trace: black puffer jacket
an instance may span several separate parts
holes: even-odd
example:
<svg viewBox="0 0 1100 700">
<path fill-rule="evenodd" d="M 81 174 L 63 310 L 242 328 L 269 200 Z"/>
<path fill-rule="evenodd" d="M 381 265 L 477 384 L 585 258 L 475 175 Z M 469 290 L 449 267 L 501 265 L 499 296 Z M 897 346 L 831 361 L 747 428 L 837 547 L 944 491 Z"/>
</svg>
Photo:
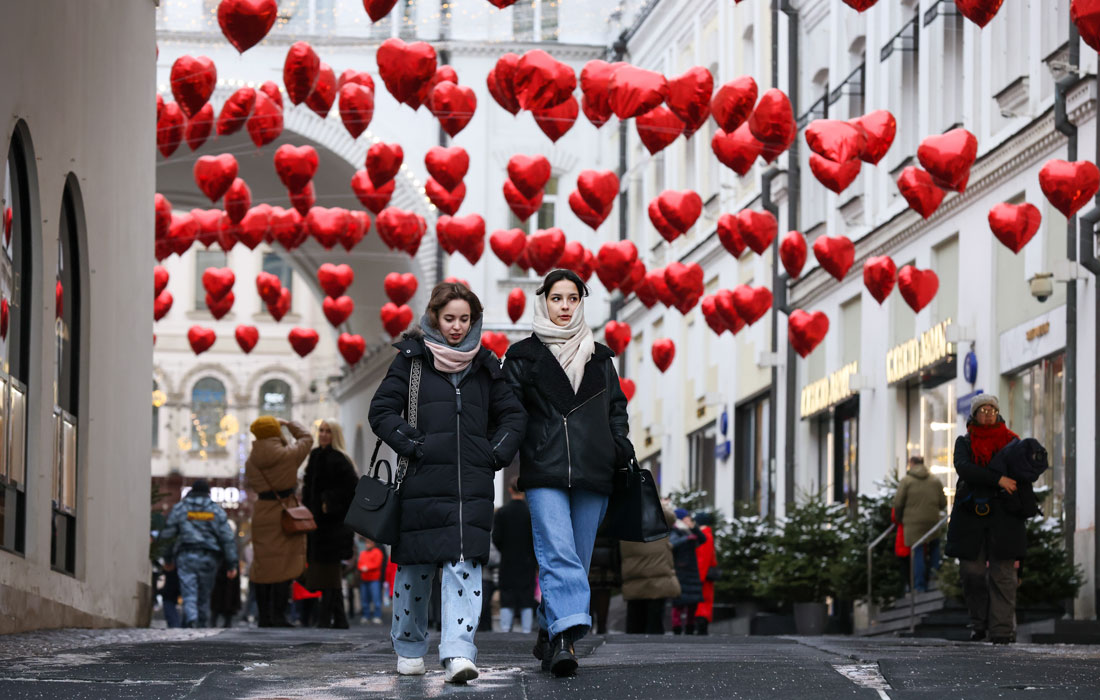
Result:
<svg viewBox="0 0 1100 700">
<path fill-rule="evenodd" d="M 976 559 L 984 542 L 989 541 L 991 550 L 987 555 L 992 560 L 1014 560 L 1023 558 L 1027 548 L 1025 519 L 1014 511 L 1019 498 L 1010 496 L 999 487 L 998 482 L 1002 474 L 975 462 L 969 436 L 965 435 L 957 437 L 954 453 L 954 464 L 959 480 L 949 523 L 945 551 L 947 556 L 970 560 Z M 979 516 L 977 512 L 986 512 L 988 507 L 988 514 Z"/>
<path fill-rule="evenodd" d="M 354 467 L 345 455 L 331 446 L 312 449 L 303 478 L 303 503 L 312 513 L 318 528 L 307 535 L 307 560 L 311 563 L 337 563 L 351 558 L 354 552 L 354 532 L 344 524 L 344 518 L 353 498 L 358 478 Z"/>
<path fill-rule="evenodd" d="M 402 508 L 400 541 L 392 548 L 391 559 L 398 564 L 423 564 L 453 562 L 462 558 L 487 563 L 494 506 L 494 471 L 509 464 L 518 448 L 526 425 L 525 411 L 508 387 L 494 354 L 482 347 L 457 389 L 450 375 L 437 371 L 420 332 L 415 330 L 394 346 L 400 351 L 372 399 L 368 418 L 373 432 L 399 454 L 410 458 L 409 471 L 401 489 Z M 412 428 L 403 416 L 408 400 L 410 371 L 414 356 L 422 359 L 422 375 L 419 393 L 417 429 Z"/>
<path fill-rule="evenodd" d="M 621 389 L 613 361 L 614 352 L 598 342 L 587 365 L 578 392 L 574 392 L 566 374 L 551 352 L 535 335 L 509 347 L 503 366 L 506 377 L 528 413 L 527 433 L 520 450 L 521 462 L 519 486 L 523 490 L 542 487 L 555 488 L 579 488 L 603 494 L 611 494 L 614 471 L 634 457 L 634 449 L 628 437 L 629 430 L 626 398 Z"/>
<path fill-rule="evenodd" d="M 681 527 L 673 527 L 670 537 L 676 574 L 681 588 L 681 595 L 673 600 L 671 605 L 678 606 L 696 604 L 703 601 L 703 585 L 699 573 L 696 549 L 707 541 L 707 536 L 698 525 L 689 530 Z"/>
</svg>

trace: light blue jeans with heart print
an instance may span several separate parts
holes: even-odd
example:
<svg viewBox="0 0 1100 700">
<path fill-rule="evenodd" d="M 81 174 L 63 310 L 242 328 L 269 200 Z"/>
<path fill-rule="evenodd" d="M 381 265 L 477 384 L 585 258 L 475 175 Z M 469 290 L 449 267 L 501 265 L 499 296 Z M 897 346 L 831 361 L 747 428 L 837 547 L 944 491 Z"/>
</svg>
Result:
<svg viewBox="0 0 1100 700">
<path fill-rule="evenodd" d="M 395 652 L 402 657 L 417 658 L 425 656 L 428 650 L 428 610 L 434 576 L 437 568 L 441 568 L 442 635 L 439 643 L 439 658 L 441 663 L 447 659 L 461 657 L 476 662 L 477 649 L 474 642 L 474 637 L 479 624 L 482 607 L 482 566 L 475 561 L 462 561 L 457 563 L 416 565 L 400 565 L 395 576 L 392 610 L 391 639 Z"/>
</svg>

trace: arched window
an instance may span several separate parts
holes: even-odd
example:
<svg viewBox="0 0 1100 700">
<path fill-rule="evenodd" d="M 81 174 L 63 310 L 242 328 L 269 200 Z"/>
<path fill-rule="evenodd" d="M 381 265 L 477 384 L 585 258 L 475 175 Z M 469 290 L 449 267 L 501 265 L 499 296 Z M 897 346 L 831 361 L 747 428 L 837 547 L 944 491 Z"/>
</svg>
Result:
<svg viewBox="0 0 1100 700">
<path fill-rule="evenodd" d="M 36 185 L 33 150 L 25 123 L 19 121 L 12 136 L 6 163 L 2 206 L 3 216 L 0 262 L 0 512 L 0 548 L 25 553 L 26 493 L 27 475 L 26 471 L 27 385 L 30 374 L 30 327 L 33 283 L 32 244 L 34 238 L 33 191 Z"/>
<path fill-rule="evenodd" d="M 205 459 L 209 450 L 217 448 L 215 435 L 221 430 L 220 423 L 226 413 L 227 397 L 225 386 L 221 381 L 213 377 L 205 377 L 196 382 L 192 390 L 191 411 L 191 450 L 199 453 L 200 457 Z"/>
<path fill-rule="evenodd" d="M 288 383 L 279 379 L 269 379 L 260 386 L 259 403 L 261 415 L 270 415 L 288 420 L 292 420 L 292 389 Z"/>
</svg>

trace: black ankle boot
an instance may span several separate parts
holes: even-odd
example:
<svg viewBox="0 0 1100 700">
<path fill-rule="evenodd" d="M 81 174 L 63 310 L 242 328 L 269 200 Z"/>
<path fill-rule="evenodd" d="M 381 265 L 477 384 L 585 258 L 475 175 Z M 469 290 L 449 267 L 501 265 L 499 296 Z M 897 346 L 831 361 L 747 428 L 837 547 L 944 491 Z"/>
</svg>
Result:
<svg viewBox="0 0 1100 700">
<path fill-rule="evenodd" d="M 550 662 L 550 671 L 556 677 L 565 677 L 575 675 L 578 664 L 574 649 L 574 634 L 572 629 L 568 629 L 557 635 L 552 640 L 550 646 L 552 654 Z"/>
<path fill-rule="evenodd" d="M 532 651 L 533 656 L 542 662 L 542 671 L 550 671 L 551 652 L 550 649 L 551 646 L 549 634 L 546 630 L 540 628 L 537 639 Z"/>
</svg>

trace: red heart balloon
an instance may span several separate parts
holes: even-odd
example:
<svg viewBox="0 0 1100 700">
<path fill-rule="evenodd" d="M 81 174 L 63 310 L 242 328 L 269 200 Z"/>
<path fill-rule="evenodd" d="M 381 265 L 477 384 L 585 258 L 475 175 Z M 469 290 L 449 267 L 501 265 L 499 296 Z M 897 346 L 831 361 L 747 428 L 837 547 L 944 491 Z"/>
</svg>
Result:
<svg viewBox="0 0 1100 700">
<path fill-rule="evenodd" d="M 273 207 L 271 212 L 270 227 L 272 237 L 282 245 L 288 251 L 292 251 L 302 244 L 309 236 L 304 226 L 304 220 L 295 209 L 284 209 L 280 207 Z"/>
<path fill-rule="evenodd" d="M 511 180 L 505 180 L 503 187 L 503 191 L 506 202 L 511 210 L 520 221 L 525 221 L 538 211 L 542 205 L 543 199 L 543 194 L 540 190 L 536 197 L 530 199 L 525 197 L 518 189 Z"/>
<path fill-rule="evenodd" d="M 607 289 L 611 291 L 617 287 L 620 281 L 630 273 L 634 262 L 638 258 L 637 247 L 627 239 L 613 242 L 604 243 L 600 248 L 596 257 L 596 274 Z"/>
<path fill-rule="evenodd" d="M 665 267 L 665 280 L 669 289 L 676 298 L 675 307 L 685 316 L 698 302 L 704 291 L 704 273 L 702 267 L 697 263 L 685 264 L 675 261 Z"/>
<path fill-rule="evenodd" d="M 926 219 L 932 215 L 941 203 L 946 193 L 934 183 L 931 175 L 925 171 L 915 166 L 907 166 L 898 177 L 897 184 L 899 191 L 908 203 L 909 207 Z"/>
<path fill-rule="evenodd" d="M 278 9 L 276 0 L 221 0 L 217 12 L 218 23 L 224 36 L 241 54 L 258 43 L 268 34 L 277 17 Z"/>
<path fill-rule="evenodd" d="M 551 166 L 548 159 L 543 155 L 529 156 L 518 154 L 511 157 L 507 165 L 508 176 L 517 189 L 525 198 L 534 198 L 541 192 L 551 176 Z"/>
<path fill-rule="evenodd" d="M 399 171 L 402 164 L 404 155 L 402 147 L 398 144 L 391 144 L 379 142 L 372 145 L 368 150 L 366 158 L 366 169 L 371 181 L 376 188 L 380 188 L 394 178 Z"/>
<path fill-rule="evenodd" d="M 624 296 L 631 294 L 635 289 L 637 285 L 644 282 L 647 272 L 645 264 L 640 260 L 635 260 L 632 264 L 628 273 L 623 279 L 619 281 L 619 288 Z"/>
<path fill-rule="evenodd" d="M 622 120 L 633 118 L 651 111 L 667 99 L 669 92 L 668 80 L 659 73 L 638 68 L 628 64 L 622 64 L 612 72 L 608 85 L 608 102 L 615 114 Z"/>
<path fill-rule="evenodd" d="M 299 356 L 304 357 L 308 355 L 316 346 L 319 340 L 319 336 L 316 330 L 296 327 L 288 333 L 288 340 L 292 348 Z"/>
<path fill-rule="evenodd" d="M 1042 220 L 1041 212 L 1035 206 L 1029 203 L 1018 204 L 1000 203 L 991 208 L 988 214 L 989 226 L 997 239 L 1015 254 L 1019 253 L 1022 248 L 1036 235 Z"/>
<path fill-rule="evenodd" d="M 690 138 L 706 121 L 710 114 L 710 102 L 713 94 L 714 80 L 709 70 L 701 66 L 695 66 L 683 74 L 668 80 L 668 92 L 667 103 L 669 108 L 685 125 L 683 132 L 685 136 Z"/>
<path fill-rule="evenodd" d="M 339 235 L 338 239 L 341 245 L 349 252 L 364 238 L 371 225 L 371 220 L 369 216 L 366 212 L 352 210 L 348 212 L 349 217 L 346 229 Z"/>
<path fill-rule="evenodd" d="M 486 331 L 482 333 L 481 344 L 492 352 L 499 358 L 503 358 L 510 343 L 506 335 L 502 333 L 491 331 Z"/>
<path fill-rule="evenodd" d="M 323 248 L 330 249 L 334 247 L 342 234 L 349 225 L 349 211 L 339 207 L 327 208 L 315 206 L 311 208 L 305 219 L 305 225 L 311 236 L 313 236 Z"/>
<path fill-rule="evenodd" d="M 839 194 L 845 190 L 855 179 L 859 175 L 862 163 L 861 159 L 855 158 L 839 163 L 833 161 L 812 152 L 809 159 L 810 168 L 815 177 L 820 182 L 829 189 Z"/>
<path fill-rule="evenodd" d="M 664 306 L 671 308 L 675 307 L 677 299 L 668 286 L 664 275 L 665 269 L 660 269 L 655 271 L 657 275 L 647 274 L 647 283 L 651 285 L 658 298 Z"/>
<path fill-rule="evenodd" d="M 395 181 L 391 180 L 380 187 L 376 188 L 370 180 L 368 173 L 365 169 L 356 172 L 351 181 L 351 188 L 360 202 L 367 208 L 375 214 L 379 214 L 388 204 L 395 190 Z"/>
<path fill-rule="evenodd" d="M 450 82 L 440 82 L 431 92 L 427 102 L 429 109 L 438 119 L 443 130 L 453 138 L 466 127 L 474 115 L 477 103 L 476 96 L 472 88 L 455 84 Z"/>
<path fill-rule="evenodd" d="M 543 50 L 537 49 L 527 52 L 519 59 L 512 77 L 512 81 L 518 103 L 521 108 L 533 111 L 550 109 L 569 100 L 577 86 L 576 75 L 571 67 L 555 59 Z"/>
<path fill-rule="evenodd" d="M 163 290 L 157 294 L 154 300 L 154 320 L 159 322 L 170 310 L 173 303 L 173 296 L 167 290 Z M 7 307 L 7 299 L 3 300 L 3 306 L 0 311 L 6 311 Z M 6 337 L 6 327 L 3 333 L 0 333 L 0 337 Z M 0 318 L 0 326 L 3 326 L 3 318 Z"/>
<path fill-rule="evenodd" d="M 635 382 L 627 378 L 620 377 L 619 379 L 620 387 L 628 402 L 634 397 L 636 390 Z"/>
<path fill-rule="evenodd" d="M 235 301 L 235 297 L 232 292 L 228 292 L 225 296 L 219 299 L 214 299 L 209 293 L 205 297 L 205 302 L 211 314 L 215 320 L 219 320 L 225 316 L 231 309 Z"/>
<path fill-rule="evenodd" d="M 499 259 L 507 266 L 513 265 L 524 251 L 527 245 L 527 236 L 521 229 L 495 230 L 490 236 L 490 246 Z"/>
<path fill-rule="evenodd" d="M 642 281 L 636 284 L 633 291 L 639 301 L 647 308 L 651 308 L 657 304 L 660 300 L 656 289 L 653 283 L 654 276 L 658 274 L 662 276 L 662 283 L 663 279 L 664 269 L 648 271 Z"/>
<path fill-rule="evenodd" d="M 446 189 L 453 190 L 462 182 L 469 168 L 470 161 L 468 153 L 464 148 L 457 146 L 448 147 L 434 146 L 428 150 L 425 159 L 425 165 L 430 176 Z"/>
<path fill-rule="evenodd" d="M 702 212 L 703 202 L 699 194 L 690 190 L 678 191 L 666 190 L 657 197 L 658 205 L 661 213 L 668 223 L 679 231 L 685 232 L 691 228 L 698 219 Z"/>
<path fill-rule="evenodd" d="M 252 251 L 260 244 L 269 238 L 271 231 L 270 223 L 272 207 L 266 204 L 261 204 L 249 209 L 237 228 L 236 235 L 238 240 Z"/>
<path fill-rule="evenodd" d="M 257 148 L 261 148 L 277 139 L 282 133 L 284 125 L 282 107 L 266 95 L 258 93 L 252 115 L 247 120 L 246 127 L 250 137 Z"/>
<path fill-rule="evenodd" d="M 662 213 L 658 199 L 651 200 L 647 208 L 648 214 L 651 221 L 658 232 L 665 240 L 671 243 L 683 233 L 669 222 Z"/>
<path fill-rule="evenodd" d="M 854 245 L 847 237 L 841 236 L 832 237 L 826 236 L 820 236 L 814 241 L 813 248 L 815 256 L 822 267 L 839 281 L 843 280 L 854 261 L 855 250 Z"/>
<path fill-rule="evenodd" d="M 257 98 L 261 92 L 272 101 L 281 111 L 283 107 L 282 94 L 278 85 L 275 81 L 269 80 L 261 84 Z"/>
<path fill-rule="evenodd" d="M 159 296 L 160 294 L 166 287 L 170 277 L 168 270 L 160 265 L 154 265 L 154 297 Z"/>
<path fill-rule="evenodd" d="M 752 134 L 745 122 L 744 123 L 730 134 L 720 129 L 715 132 L 712 138 L 711 145 L 712 151 L 720 162 L 741 176 L 746 176 L 761 153 L 764 146 Z"/>
<path fill-rule="evenodd" d="M 411 256 L 415 256 L 426 229 L 426 224 L 420 216 L 414 213 L 393 207 L 389 207 L 380 213 L 376 221 L 380 236 L 392 248 L 405 251 Z"/>
<path fill-rule="evenodd" d="M 348 365 L 355 365 L 362 357 L 365 351 L 365 341 L 362 336 L 357 334 L 341 333 L 338 338 L 337 343 L 338 350 Z"/>
<path fill-rule="evenodd" d="M 862 12 L 876 4 L 878 0 L 843 0 L 844 3 L 860 12 Z"/>
<path fill-rule="evenodd" d="M 716 308 L 723 321 L 725 326 L 732 334 L 736 334 L 746 325 L 745 321 L 737 311 L 734 302 L 734 291 L 726 289 L 720 289 L 714 296 Z"/>
<path fill-rule="evenodd" d="M 281 288 L 277 297 L 274 302 L 268 302 L 266 305 L 267 310 L 277 323 L 280 321 L 290 309 L 291 301 L 291 293 L 289 289 Z"/>
<path fill-rule="evenodd" d="M 766 211 L 743 210 L 737 214 L 738 231 L 742 239 L 748 247 L 758 254 L 763 255 L 765 250 L 770 246 L 778 232 L 778 223 L 773 215 Z"/>
<path fill-rule="evenodd" d="M 219 225 L 217 240 L 218 245 L 228 254 L 236 244 L 239 227 L 231 222 L 227 214 L 223 213 Z"/>
<path fill-rule="evenodd" d="M 270 304 L 275 303 L 279 298 L 282 288 L 281 281 L 279 277 L 271 273 L 265 272 L 259 272 L 256 277 L 256 285 L 258 294 L 265 303 Z"/>
<path fill-rule="evenodd" d="M 455 249 L 466 257 L 472 265 L 476 264 L 484 252 L 485 242 L 485 223 L 482 217 L 476 213 L 460 217 L 442 216 L 437 222 L 437 231 L 442 232 L 443 237 L 449 238 Z"/>
<path fill-rule="evenodd" d="M 331 296 L 326 296 L 323 301 L 322 306 L 323 313 L 333 326 L 337 327 L 349 318 L 354 309 L 354 302 L 349 296 L 342 296 L 335 298 Z"/>
<path fill-rule="evenodd" d="M 956 0 L 956 6 L 960 13 L 979 26 L 984 28 L 992 19 L 997 13 L 1004 1 L 1005 0 Z"/>
<path fill-rule="evenodd" d="M 805 358 L 818 346 L 828 332 L 829 326 L 828 317 L 821 311 L 810 313 L 797 309 L 790 314 L 788 321 L 788 334 L 791 345 L 800 356 Z"/>
<path fill-rule="evenodd" d="M 331 263 L 324 263 L 318 268 L 317 277 L 319 285 L 328 297 L 341 297 L 354 281 L 354 270 L 347 264 L 335 265 Z M 415 278 L 413 278 L 413 288 L 415 291 Z M 387 277 L 387 290 L 388 292 L 389 277 Z"/>
<path fill-rule="evenodd" d="M 406 305 L 399 306 L 389 302 L 382 306 L 380 313 L 380 317 L 386 331 L 391 337 L 395 338 L 405 330 L 413 320 L 413 311 Z"/>
<path fill-rule="evenodd" d="M 314 205 L 316 200 L 315 195 L 315 190 L 311 181 L 305 188 L 298 192 L 287 192 L 293 208 L 304 217 Z"/>
<path fill-rule="evenodd" d="M 705 295 L 700 302 L 700 308 L 707 325 L 714 331 L 716 335 L 720 335 L 724 332 L 728 330 L 720 314 L 717 309 L 716 299 L 714 295 Z"/>
<path fill-rule="evenodd" d="M 235 337 L 238 344 L 242 351 L 246 354 L 250 353 L 257 343 L 259 338 L 258 330 L 255 326 L 238 325 L 235 330 Z"/>
<path fill-rule="evenodd" d="M 348 84 L 358 84 L 369 89 L 373 93 L 375 90 L 375 83 L 370 74 L 364 71 L 358 71 L 349 67 L 342 72 L 337 81 L 337 89 L 340 90 L 344 86 Z"/>
<path fill-rule="evenodd" d="M 254 107 L 257 97 L 256 90 L 250 87 L 242 87 L 232 94 L 223 105 L 216 123 L 216 132 L 218 136 L 231 135 L 243 128 Z"/>
<path fill-rule="evenodd" d="M 933 270 L 920 270 L 910 264 L 900 270 L 898 274 L 898 288 L 903 298 L 914 311 L 918 312 L 926 306 L 936 294 L 939 284 L 938 277 Z"/>
<path fill-rule="evenodd" d="M 753 136 L 765 145 L 785 150 L 793 142 L 793 138 L 797 131 L 790 101 L 786 94 L 777 88 L 769 88 L 761 97 L 748 121 L 749 128 Z"/>
<path fill-rule="evenodd" d="M 714 95 L 710 105 L 710 109 L 715 121 L 721 130 L 727 133 L 734 133 L 750 116 L 757 101 L 758 91 L 757 84 L 751 76 L 744 76 L 723 84 Z"/>
<path fill-rule="evenodd" d="M 669 109 L 663 106 L 659 106 L 636 118 L 635 125 L 639 137 L 650 153 L 655 155 L 676 140 L 685 130 L 685 123 Z"/>
<path fill-rule="evenodd" d="M 178 104 L 174 103 L 166 103 L 157 124 L 157 147 L 163 157 L 167 158 L 175 152 L 184 137 L 186 119 Z"/>
<path fill-rule="evenodd" d="M 732 289 L 732 302 L 738 316 L 742 318 L 747 325 L 751 325 L 761 318 L 772 308 L 773 296 L 770 290 L 763 286 L 755 288 L 742 284 Z"/>
<path fill-rule="evenodd" d="M 408 44 L 398 38 L 390 38 L 381 44 L 376 53 L 376 57 L 380 75 L 388 90 L 398 102 L 409 104 L 415 108 L 419 106 L 417 95 L 422 86 L 434 77 L 437 67 L 437 57 L 434 48 L 426 42 L 416 42 Z"/>
<path fill-rule="evenodd" d="M 1085 43 L 1096 51 L 1100 51 L 1100 0 L 1072 0 L 1070 11 L 1071 19 L 1077 27 L 1080 37 Z"/>
<path fill-rule="evenodd" d="M 176 102 L 186 117 L 191 118 L 206 104 L 212 94 L 217 81 L 217 72 L 213 61 L 206 56 L 194 57 L 186 55 L 180 57 L 173 63 L 170 73 L 171 89 Z"/>
<path fill-rule="evenodd" d="M 860 158 L 867 146 L 866 132 L 861 128 L 846 121 L 828 119 L 814 119 L 805 129 L 806 142 L 812 152 L 836 163 L 843 163 L 847 161 Z"/>
<path fill-rule="evenodd" d="M 450 83 L 457 86 L 460 82 L 456 71 L 451 65 L 444 65 L 438 67 L 433 75 L 429 80 L 422 84 L 415 97 L 408 102 L 409 106 L 416 108 L 423 104 L 428 104 L 430 96 L 435 87 L 442 83 Z"/>
<path fill-rule="evenodd" d="M 526 306 L 526 294 L 522 288 L 516 287 L 509 292 L 507 299 L 507 312 L 509 317 L 513 323 L 517 323 L 522 316 Z"/>
<path fill-rule="evenodd" d="M 541 130 L 554 142 L 558 140 L 571 129 L 575 122 L 579 113 L 579 106 L 577 100 L 570 95 L 565 101 L 553 107 L 531 110 L 535 120 Z"/>
<path fill-rule="evenodd" d="M 320 72 L 321 62 L 311 45 L 303 41 L 297 41 L 289 48 L 284 62 L 283 79 L 287 95 L 292 104 L 298 105 L 307 99 L 317 81 Z"/>
<path fill-rule="evenodd" d="M 194 179 L 198 187 L 212 202 L 216 202 L 224 196 L 237 177 L 239 169 L 239 163 L 232 154 L 221 154 L 216 156 L 204 155 L 197 159 L 193 168 Z"/>
<path fill-rule="evenodd" d="M 302 190 L 312 179 L 319 165 L 319 159 L 316 151 L 313 147 L 308 145 L 296 147 L 290 144 L 284 144 L 275 151 L 274 158 L 274 166 L 277 175 L 289 191 L 294 192 Z"/>
<path fill-rule="evenodd" d="M 1047 162 L 1039 172 L 1039 181 L 1042 191 L 1052 205 L 1068 218 L 1072 216 L 1094 197 L 1100 187 L 1100 170 L 1092 162 L 1084 160 L 1071 163 L 1063 160 L 1054 159 Z M 1098 16 L 1100 16 L 1100 6 L 1098 6 Z"/>
<path fill-rule="evenodd" d="M 221 228 L 221 221 L 224 213 L 218 209 L 203 210 L 201 209 L 191 209 L 190 213 L 200 228 L 197 235 L 197 241 L 205 247 L 209 247 L 216 242 Z"/>
<path fill-rule="evenodd" d="M 212 132 L 214 127 L 214 114 L 213 107 L 210 103 L 206 103 L 198 112 L 195 116 L 187 121 L 185 129 L 185 139 L 192 151 L 196 150 L 204 144 Z"/>
<path fill-rule="evenodd" d="M 449 276 L 442 281 L 449 283 L 456 284 L 460 284 L 464 286 L 469 289 L 472 289 L 470 283 L 466 280 L 459 278 L 455 276 Z"/>
<path fill-rule="evenodd" d="M 397 0 L 364 0 L 364 7 L 373 24 L 387 16 L 396 4 Z M 354 362 L 349 362 L 349 364 L 354 364 Z"/>
<path fill-rule="evenodd" d="M 631 326 L 627 323 L 613 320 L 606 323 L 604 329 L 604 336 L 606 344 L 615 354 L 620 355 L 625 351 L 632 337 L 632 331 Z"/>
<path fill-rule="evenodd" d="M 613 208 L 613 204 L 609 205 L 601 211 L 594 210 L 584 199 L 579 191 L 573 191 L 568 198 L 569 204 L 571 209 L 577 217 L 594 230 L 597 230 L 610 214 Z"/>
<path fill-rule="evenodd" d="M 321 61 L 317 79 L 312 90 L 305 100 L 306 105 L 322 119 L 326 118 L 336 98 L 337 92 L 336 78 L 334 70 L 326 63 Z"/>
<path fill-rule="evenodd" d="M 875 256 L 869 258 L 864 264 L 863 273 L 864 283 L 874 299 L 881 305 L 889 295 L 894 288 L 897 276 L 895 263 L 889 256 Z"/>
<path fill-rule="evenodd" d="M 577 190 L 591 208 L 599 212 L 612 204 L 618 195 L 620 183 L 618 176 L 611 170 L 602 171 L 584 170 L 579 175 L 577 181 Z"/>
<path fill-rule="evenodd" d="M 495 101 L 502 107 L 514 115 L 518 113 L 520 108 L 513 81 L 516 68 L 520 57 L 513 53 L 506 53 L 498 59 L 496 63 L 487 75 L 487 86 Z"/>
<path fill-rule="evenodd" d="M 779 253 L 781 261 L 790 278 L 794 279 L 798 278 L 807 259 L 808 252 L 804 236 L 798 231 L 791 230 L 780 240 Z"/>
<path fill-rule="evenodd" d="M 434 206 L 446 215 L 453 215 L 458 211 L 466 195 L 466 187 L 464 183 L 460 183 L 457 187 L 449 191 L 433 179 L 429 178 L 425 185 L 425 193 Z"/>
<path fill-rule="evenodd" d="M 394 304 L 399 306 L 405 304 L 413 298 L 418 287 L 418 281 L 413 273 L 402 273 L 392 272 L 387 274 L 384 280 L 384 288 L 386 295 Z"/>
<path fill-rule="evenodd" d="M 353 139 L 357 138 L 364 132 L 371 122 L 374 114 L 374 94 L 372 89 L 357 83 L 349 83 L 339 88 L 339 113 L 344 126 Z"/>
<path fill-rule="evenodd" d="M 592 60 L 585 64 L 580 75 L 580 85 L 583 95 L 582 108 L 586 116 L 592 124 L 599 128 L 610 119 L 613 112 L 609 103 L 608 89 L 612 73 L 625 63 L 610 63 L 600 60 Z"/>
<path fill-rule="evenodd" d="M 969 177 L 970 169 L 976 158 L 978 144 L 975 136 L 965 129 L 957 128 L 940 135 L 929 136 L 919 145 L 917 153 L 918 159 L 923 167 L 932 177 L 935 184 L 941 188 L 961 192 L 965 190 Z"/>
<path fill-rule="evenodd" d="M 735 257 L 739 259 L 746 247 L 746 245 L 740 234 L 738 219 L 734 214 L 725 213 L 720 216 L 717 225 L 717 231 L 718 237 L 723 247 Z"/>
<path fill-rule="evenodd" d="M 651 355 L 655 365 L 663 374 L 671 364 L 675 356 L 675 344 L 671 339 L 663 338 L 654 341 L 651 348 Z"/>
<path fill-rule="evenodd" d="M 182 255 L 189 249 L 196 239 L 199 231 L 198 224 L 190 214 L 173 214 L 165 241 L 170 251 L 178 255 Z"/>
<path fill-rule="evenodd" d="M 876 110 L 848 122 L 862 130 L 864 137 L 864 148 L 859 157 L 865 162 L 876 165 L 886 154 L 894 141 L 896 133 L 896 121 L 893 115 L 887 110 Z"/>
<path fill-rule="evenodd" d="M 197 355 L 209 349 L 214 343 L 216 339 L 216 335 L 213 330 L 196 325 L 189 328 L 187 335 L 189 343 L 192 348 L 193 352 Z"/>
<path fill-rule="evenodd" d="M 558 228 L 549 228 L 551 229 L 540 230 L 528 237 L 525 252 L 532 268 L 539 275 L 545 275 L 553 268 L 564 251 L 566 240 L 564 233 Z"/>
<path fill-rule="evenodd" d="M 573 241 L 567 241 L 566 245 L 556 265 L 561 268 L 568 269 L 576 271 L 583 266 L 586 250 L 579 242 Z"/>
<path fill-rule="evenodd" d="M 228 267 L 222 268 L 208 267 L 204 271 L 201 277 L 201 282 L 204 288 L 211 298 L 216 299 L 220 299 L 226 296 L 231 290 L 235 282 L 235 273 Z"/>
</svg>

